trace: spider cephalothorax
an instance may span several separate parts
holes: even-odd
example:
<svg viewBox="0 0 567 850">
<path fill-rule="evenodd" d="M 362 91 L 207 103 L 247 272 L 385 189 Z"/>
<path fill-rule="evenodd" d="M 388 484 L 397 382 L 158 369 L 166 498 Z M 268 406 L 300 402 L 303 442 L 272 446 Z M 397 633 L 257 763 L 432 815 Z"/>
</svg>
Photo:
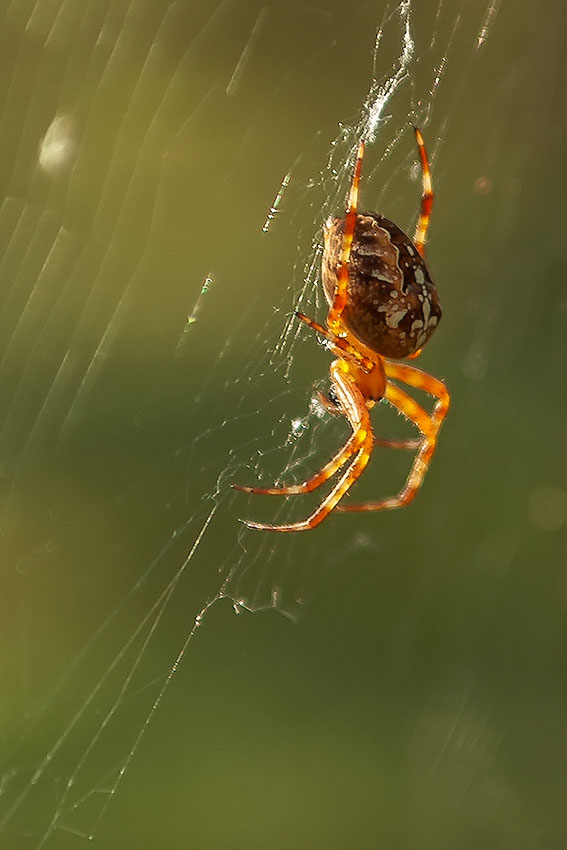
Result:
<svg viewBox="0 0 567 850">
<path fill-rule="evenodd" d="M 328 348 L 338 357 L 330 366 L 331 388 L 328 401 L 323 400 L 330 412 L 342 414 L 350 424 L 352 432 L 346 443 L 322 469 L 303 483 L 276 488 L 264 488 L 232 485 L 247 493 L 290 495 L 310 492 L 344 469 L 329 492 L 306 520 L 278 526 L 246 520 L 246 525 L 252 528 L 286 532 L 307 530 L 316 526 L 332 511 L 372 511 L 395 508 L 410 503 L 420 487 L 435 449 L 439 430 L 449 408 L 449 394 L 443 382 L 410 365 L 394 361 L 416 355 L 434 331 L 441 317 L 439 300 L 423 258 L 425 241 L 433 198 L 428 161 L 421 133 L 415 129 L 423 172 L 423 184 L 420 215 L 412 241 L 397 225 L 377 213 L 357 213 L 359 183 L 365 143 L 360 141 L 345 217 L 332 219 L 326 223 L 322 273 L 323 286 L 330 306 L 326 328 L 300 312 L 296 314 L 300 320 L 327 339 Z M 404 486 L 397 496 L 357 505 L 339 503 L 362 473 L 376 444 L 418 450 Z M 380 398 L 385 398 L 419 429 L 422 436 L 419 440 L 391 441 L 374 437 L 369 411 Z M 437 399 L 430 414 L 400 388 L 395 381 L 423 390 Z"/>
</svg>

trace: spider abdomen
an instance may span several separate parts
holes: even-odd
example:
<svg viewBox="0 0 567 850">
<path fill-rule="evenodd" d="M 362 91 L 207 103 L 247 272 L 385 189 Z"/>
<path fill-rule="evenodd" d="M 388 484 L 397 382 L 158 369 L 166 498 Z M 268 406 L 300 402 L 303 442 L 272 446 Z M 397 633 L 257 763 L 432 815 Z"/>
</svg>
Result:
<svg viewBox="0 0 567 850">
<path fill-rule="evenodd" d="M 349 262 L 348 297 L 342 316 L 344 324 L 364 345 L 383 356 L 397 359 L 407 357 L 423 346 L 435 329 L 441 317 L 441 310 L 437 293 L 424 261 L 411 239 L 397 225 L 380 215 L 373 213 L 363 213 L 357 215 Z M 328 302 L 333 304 L 343 239 L 345 218 L 336 218 L 328 221 L 324 231 L 325 244 L 322 265 L 322 282 Z"/>
</svg>

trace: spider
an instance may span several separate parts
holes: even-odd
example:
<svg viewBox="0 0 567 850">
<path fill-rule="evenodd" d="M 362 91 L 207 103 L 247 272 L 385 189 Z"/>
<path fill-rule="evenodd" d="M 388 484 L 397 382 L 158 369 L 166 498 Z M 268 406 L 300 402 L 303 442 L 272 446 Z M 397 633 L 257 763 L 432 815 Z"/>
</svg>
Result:
<svg viewBox="0 0 567 850">
<path fill-rule="evenodd" d="M 353 432 L 341 449 L 316 473 L 303 483 L 273 488 L 233 485 L 238 490 L 253 494 L 293 495 L 311 492 L 346 467 L 330 491 L 307 519 L 284 525 L 274 525 L 245 520 L 249 528 L 281 532 L 303 531 L 316 527 L 334 510 L 345 512 L 385 510 L 403 506 L 412 501 L 421 485 L 434 452 L 440 428 L 449 408 L 450 396 L 443 382 L 411 365 L 397 362 L 403 358 L 416 358 L 441 319 L 439 298 L 424 261 L 424 248 L 433 200 L 432 185 L 426 149 L 420 131 L 414 127 L 422 168 L 422 192 L 420 212 L 413 241 L 395 224 L 377 213 L 359 213 L 357 207 L 365 140 L 360 141 L 349 192 L 345 218 L 328 218 L 324 228 L 324 250 L 322 262 L 322 281 L 329 308 L 326 328 L 298 311 L 296 317 L 327 340 L 327 348 L 337 357 L 330 366 L 331 386 L 328 397 L 319 396 L 325 407 L 334 414 L 345 416 Z M 398 495 L 362 504 L 339 504 L 366 467 L 375 444 L 401 449 L 417 449 L 407 480 Z M 383 397 L 416 426 L 422 436 L 416 440 L 395 441 L 376 438 L 373 433 L 369 410 Z M 426 392 L 437 399 L 430 414 L 392 380 Z"/>
</svg>

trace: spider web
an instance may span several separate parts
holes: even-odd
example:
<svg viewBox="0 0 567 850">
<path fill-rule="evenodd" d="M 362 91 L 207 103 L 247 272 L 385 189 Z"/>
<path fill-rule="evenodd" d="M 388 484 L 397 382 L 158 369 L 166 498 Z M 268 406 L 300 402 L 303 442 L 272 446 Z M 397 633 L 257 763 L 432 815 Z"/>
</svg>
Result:
<svg viewBox="0 0 567 850">
<path fill-rule="evenodd" d="M 11 0 L 2 13 L 0 272 L 2 282 L 0 387 L 4 413 L 0 440 L 4 561 L 2 769 L 0 831 L 5 847 L 76 847 L 95 837 L 101 846 L 220 846 L 201 823 L 222 814 L 231 846 L 265 846 L 266 834 L 247 825 L 235 836 L 229 790 L 205 796 L 208 759 L 222 761 L 219 753 L 199 752 L 207 694 L 219 708 L 210 721 L 226 746 L 222 729 L 233 724 L 229 686 L 232 642 L 290 640 L 287 621 L 297 622 L 307 601 L 335 592 L 338 619 L 347 611 L 345 584 L 356 564 L 384 565 L 410 519 L 334 518 L 314 535 L 260 535 L 239 524 L 240 516 L 282 522 L 309 513 L 308 499 L 266 500 L 233 493 L 230 483 L 301 481 L 344 441 L 345 427 L 316 402 L 316 390 L 326 391 L 328 356 L 292 317 L 295 308 L 322 319 L 325 309 L 319 286 L 322 222 L 343 207 L 358 138 L 368 138 L 361 206 L 382 211 L 412 232 L 421 179 L 410 125 L 419 125 L 427 140 L 435 184 L 446 197 L 466 139 L 463 102 L 485 117 L 518 81 L 487 92 L 485 80 L 506 74 L 500 52 L 509 32 L 499 24 L 506 4 L 490 2 L 367 4 L 341 5 L 279 5 L 93 0 Z M 448 795 L 447 776 L 459 774 L 452 791 L 464 811 L 471 781 L 485 774 L 502 789 L 506 782 L 495 755 L 501 742 L 466 675 L 429 703 L 408 734 L 407 757 L 400 765 L 417 800 L 420 780 L 437 764 L 431 797 Z M 458 326 L 442 329 L 423 368 L 476 385 L 485 374 L 507 296 L 503 290 L 487 314 L 478 300 L 466 302 L 475 330 L 463 352 Z M 424 552 L 444 535 L 446 556 L 459 528 L 450 468 L 469 446 L 444 433 L 436 478 L 411 522 Z M 537 847 L 539 820 L 522 811 L 520 798 L 506 786 L 499 798 L 478 789 L 472 807 L 504 835 L 502 846 Z M 464 231 L 442 210 L 432 224 L 431 253 L 442 273 L 442 301 L 456 306 L 463 297 L 456 255 L 443 266 L 435 239 L 442 229 L 462 240 Z M 380 474 L 360 481 L 360 494 L 394 493 L 407 466 L 407 457 L 380 457 Z M 171 834 L 138 811 L 129 794 L 152 802 L 156 820 L 165 794 L 184 799 Z M 486 558 L 510 564 L 520 543 L 513 529 L 485 544 Z M 485 166 L 502 153 L 503 119 L 495 118 Z M 380 426 L 389 436 L 406 435 L 405 424 L 380 407 Z M 179 743 L 184 770 L 156 783 Z M 438 846 L 441 826 L 432 822 L 421 847 Z M 428 808 L 422 796 L 412 809 L 418 833 Z M 317 846 L 299 820 L 296 846 Z M 542 50 L 558 46 L 550 29 L 538 42 Z M 506 236 L 507 211 L 503 211 L 494 244 Z M 490 192 L 488 178 L 478 178 L 476 196 Z M 481 402 L 473 390 L 467 398 L 473 413 Z"/>
</svg>

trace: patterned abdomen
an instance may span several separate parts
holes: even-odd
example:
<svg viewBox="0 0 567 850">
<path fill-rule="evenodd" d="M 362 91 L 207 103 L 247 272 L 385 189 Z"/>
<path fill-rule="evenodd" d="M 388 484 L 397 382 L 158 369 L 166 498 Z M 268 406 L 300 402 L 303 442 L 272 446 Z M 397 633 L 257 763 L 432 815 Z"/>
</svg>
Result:
<svg viewBox="0 0 567 850">
<path fill-rule="evenodd" d="M 407 357 L 423 346 L 435 329 L 441 317 L 441 310 L 436 290 L 423 259 L 410 239 L 397 225 L 380 215 L 372 213 L 364 213 L 357 216 L 349 263 L 348 301 L 342 314 L 343 324 L 366 346 L 382 356 L 397 359 Z M 322 265 L 322 278 L 324 290 L 329 304 L 333 303 L 342 244 L 345 220 L 340 217 L 328 221 L 324 231 L 325 244 Z"/>
</svg>

